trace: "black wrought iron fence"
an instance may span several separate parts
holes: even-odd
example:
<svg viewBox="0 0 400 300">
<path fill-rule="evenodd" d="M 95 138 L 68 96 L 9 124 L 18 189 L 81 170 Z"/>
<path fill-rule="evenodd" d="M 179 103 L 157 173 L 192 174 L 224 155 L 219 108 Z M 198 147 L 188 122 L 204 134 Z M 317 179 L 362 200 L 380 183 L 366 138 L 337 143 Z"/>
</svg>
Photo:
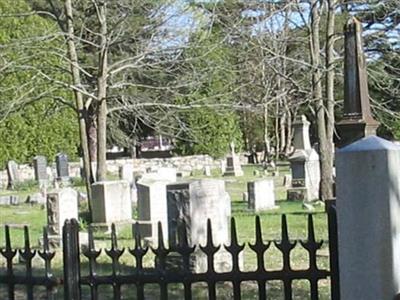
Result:
<svg viewBox="0 0 400 300">
<path fill-rule="evenodd" d="M 134 224 L 134 247 L 125 249 L 118 246 L 115 226 L 112 226 L 111 237 L 111 248 L 104 251 L 111 260 L 109 275 L 97 274 L 98 258 L 103 250 L 95 248 L 92 229 L 88 230 L 88 247 L 81 250 L 79 244 L 79 227 L 76 220 L 67 221 L 64 226 L 62 239 L 63 263 L 63 275 L 55 276 L 51 264 L 56 252 L 50 249 L 47 233 L 44 234 L 44 245 L 41 251 L 31 250 L 28 228 L 24 228 L 25 244 L 22 249 L 12 249 L 9 226 L 5 226 L 5 246 L 0 252 L 6 262 L 0 277 L 0 285 L 6 285 L 8 299 L 15 299 L 16 286 L 25 286 L 24 294 L 26 299 L 34 299 L 34 287 L 40 286 L 46 289 L 46 299 L 55 299 L 52 289 L 62 286 L 64 299 L 73 300 L 88 299 L 99 299 L 99 286 L 112 286 L 112 296 L 106 299 L 125 299 L 121 286 L 133 284 L 136 288 L 136 299 L 146 299 L 145 286 L 149 284 L 156 284 L 159 288 L 159 299 L 168 299 L 168 286 L 177 283 L 182 285 L 184 299 L 193 299 L 193 284 L 206 282 L 208 299 L 217 299 L 216 285 L 221 282 L 230 282 L 232 287 L 231 299 L 242 299 L 241 284 L 245 282 L 256 282 L 258 299 L 269 299 L 267 284 L 272 281 L 282 281 L 283 287 L 284 299 L 293 299 L 293 280 L 305 280 L 309 282 L 309 299 L 319 299 L 319 280 L 330 278 L 330 299 L 339 300 L 339 294 L 336 211 L 334 205 L 328 209 L 329 256 L 329 268 L 319 268 L 317 262 L 317 252 L 324 242 L 316 240 L 312 213 L 308 215 L 307 240 L 289 240 L 286 215 L 282 215 L 280 240 L 263 241 L 260 217 L 255 218 L 255 242 L 247 245 L 256 254 L 256 269 L 252 271 L 245 271 L 240 268 L 240 255 L 246 245 L 238 242 L 235 218 L 231 218 L 231 245 L 214 246 L 211 224 L 208 220 L 207 233 L 207 244 L 199 247 L 206 256 L 207 270 L 201 273 L 194 273 L 191 266 L 191 259 L 196 249 L 188 243 L 185 226 L 180 227 L 178 237 L 179 243 L 168 246 L 164 245 L 161 225 L 159 225 L 158 247 L 143 246 Z M 300 270 L 291 268 L 291 253 L 297 243 L 308 252 L 308 267 Z M 265 253 L 273 244 L 282 255 L 283 266 L 282 270 L 270 270 L 266 268 Z M 230 255 L 231 270 L 220 272 L 214 269 L 214 255 L 223 247 Z M 137 261 L 128 274 L 119 271 L 121 257 L 126 251 Z M 44 261 L 44 276 L 35 276 L 32 271 L 32 261 L 38 254 Z M 21 275 L 14 274 L 13 259 L 18 254 L 25 264 L 25 272 Z M 144 257 L 149 252 L 153 252 L 156 262 L 154 268 L 144 268 Z M 180 265 L 176 268 L 170 268 L 169 259 L 172 254 L 180 257 Z M 88 272 L 81 272 L 83 262 L 88 263 Z M 91 291 L 83 295 L 83 290 Z"/>
</svg>

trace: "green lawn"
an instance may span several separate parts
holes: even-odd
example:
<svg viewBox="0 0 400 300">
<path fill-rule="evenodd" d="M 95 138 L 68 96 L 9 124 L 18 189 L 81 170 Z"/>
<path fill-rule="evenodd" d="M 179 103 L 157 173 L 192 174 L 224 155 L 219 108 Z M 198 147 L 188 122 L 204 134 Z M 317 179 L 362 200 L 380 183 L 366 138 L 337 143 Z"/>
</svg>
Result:
<svg viewBox="0 0 400 300">
<path fill-rule="evenodd" d="M 280 208 L 260 214 L 263 236 L 264 240 L 279 240 L 281 235 L 281 222 L 282 214 L 287 214 L 289 238 L 293 240 L 305 240 L 307 236 L 307 212 L 302 207 L 301 203 L 285 201 L 285 192 L 282 186 L 283 175 L 290 170 L 284 165 L 280 170 L 280 176 L 272 177 L 275 181 L 276 187 L 276 203 Z M 239 243 L 253 243 L 255 239 L 255 214 L 247 209 L 247 203 L 242 202 L 242 194 L 247 188 L 247 182 L 261 177 L 253 177 L 253 170 L 258 167 L 246 167 L 244 169 L 245 176 L 234 178 L 222 178 L 217 170 L 213 170 L 213 177 L 227 180 L 226 187 L 232 201 L 232 215 L 236 221 Z M 27 224 L 30 229 L 30 240 L 33 247 L 38 247 L 38 241 L 42 234 L 43 228 L 46 224 L 46 213 L 45 208 L 38 205 L 23 204 L 18 206 L 0 207 L 0 224 Z M 318 207 L 314 216 L 314 226 L 317 240 L 328 241 L 326 214 L 322 213 L 323 207 Z M 292 268 L 299 269 L 308 267 L 308 253 L 298 244 L 294 249 L 291 256 Z M 282 268 L 282 255 L 273 244 L 266 254 L 266 268 L 272 270 L 278 270 Z M 120 247 L 133 247 L 132 235 L 130 226 L 124 226 L 118 229 L 118 242 Z M 256 257 L 254 252 L 246 245 L 244 252 L 244 270 L 248 271 L 256 269 Z M 294 299 L 308 299 L 308 282 L 299 281 L 292 284 L 295 291 Z M 257 289 L 254 282 L 242 283 L 243 299 L 257 299 Z M 273 282 L 268 285 L 268 291 L 272 299 L 282 299 L 282 282 Z M 11 228 L 13 247 L 21 247 L 23 243 L 23 230 L 19 228 Z M 99 259 L 99 273 L 110 274 L 110 259 L 103 252 Z M 318 255 L 318 266 L 328 268 L 329 259 L 326 242 Z M 106 248 L 110 247 L 109 235 L 102 233 L 96 233 L 96 248 Z M 134 263 L 133 257 L 126 251 L 121 258 L 121 270 L 130 270 Z M 221 283 L 218 289 L 219 299 L 230 299 L 230 283 Z M 329 281 L 320 281 L 321 299 L 329 299 Z M 195 299 L 204 299 L 204 293 L 206 289 L 202 288 L 200 284 L 196 284 L 194 288 L 196 295 Z M 178 285 L 171 285 L 171 296 L 175 296 L 179 299 L 182 292 L 182 287 Z M 61 256 L 58 252 L 54 262 L 55 273 L 61 273 Z M 146 255 L 145 267 L 154 267 L 154 255 Z M 152 296 L 148 299 L 157 299 L 157 288 L 148 287 Z M 0 247 L 4 247 L 4 226 L 0 230 Z M 124 287 L 130 294 L 134 295 L 134 287 Z M 112 291 L 104 287 L 104 295 L 108 295 Z M 199 171 L 193 178 L 203 178 Z M 84 217 L 86 207 L 82 205 L 81 210 Z M 4 264 L 4 260 L 0 259 L 0 267 Z M 135 299 L 133 295 L 125 299 Z M 86 272 L 88 268 L 83 268 L 82 273 Z M 41 265 L 38 259 L 37 264 Z"/>
</svg>

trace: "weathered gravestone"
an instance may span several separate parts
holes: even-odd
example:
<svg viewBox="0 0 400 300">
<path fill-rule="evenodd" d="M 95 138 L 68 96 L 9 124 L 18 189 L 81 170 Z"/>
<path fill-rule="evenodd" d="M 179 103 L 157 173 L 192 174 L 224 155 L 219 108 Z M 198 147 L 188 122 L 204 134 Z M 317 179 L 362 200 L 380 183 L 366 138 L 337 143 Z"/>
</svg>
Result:
<svg viewBox="0 0 400 300">
<path fill-rule="evenodd" d="M 47 224 L 49 235 L 59 239 L 62 235 L 62 228 L 66 219 L 78 219 L 78 192 L 71 188 L 65 188 L 57 190 L 53 191 L 47 194 Z"/>
<path fill-rule="evenodd" d="M 19 178 L 18 165 L 15 161 L 11 160 L 7 162 L 7 168 L 8 184 L 7 188 L 10 189 L 14 189 L 15 185 L 15 184 L 19 182 Z"/>
<path fill-rule="evenodd" d="M 226 176 L 243 176 L 243 172 L 241 168 L 240 159 L 238 155 L 236 155 L 234 147 L 234 143 L 231 143 L 230 148 L 231 146 L 231 154 L 226 159 L 226 169 L 223 175 Z"/>
<path fill-rule="evenodd" d="M 120 180 L 122 181 L 103 181 L 92 184 L 92 197 L 91 201 L 92 217 L 92 222 L 97 223 L 110 224 L 114 222 L 119 222 L 130 221 L 132 218 L 132 206 L 130 192 L 130 186 L 128 182 Z"/>
<path fill-rule="evenodd" d="M 35 156 L 33 160 L 34 172 L 35 176 L 35 180 L 39 182 L 39 185 L 47 185 L 48 180 L 47 167 L 47 161 L 46 157 L 42 156 Z"/>
<path fill-rule="evenodd" d="M 268 210 L 276 208 L 275 203 L 274 184 L 273 180 L 258 180 L 247 183 L 248 195 L 248 208 L 257 212 Z"/>
<path fill-rule="evenodd" d="M 122 180 L 128 181 L 130 185 L 130 189 L 131 201 L 134 206 L 138 205 L 137 204 L 138 199 L 137 194 L 137 189 L 135 181 L 134 171 L 134 167 L 133 164 L 125 164 L 119 167 L 119 178 Z"/>
<path fill-rule="evenodd" d="M 289 157 L 292 179 L 292 187 L 287 192 L 287 199 L 292 200 L 311 201 L 319 198 L 320 167 L 319 164 L 319 156 L 315 150 L 311 146 L 309 136 L 309 123 L 304 115 L 293 124 L 294 130 L 294 142 L 293 142 L 295 149 L 294 153 Z"/>
<path fill-rule="evenodd" d="M 56 155 L 56 165 L 57 177 L 63 180 L 68 180 L 69 178 L 69 172 L 68 157 L 66 154 L 60 153 Z"/>
<path fill-rule="evenodd" d="M 166 185 L 171 182 L 165 181 L 149 179 L 142 179 L 137 183 L 138 195 L 138 219 L 139 227 L 138 229 L 141 237 L 147 242 L 153 245 L 158 245 L 158 222 L 161 222 L 163 229 L 163 237 L 166 242 L 168 239 L 168 231 L 167 208 L 167 200 Z"/>
<path fill-rule="evenodd" d="M 344 83 L 345 87 L 344 94 L 344 112 L 343 119 L 335 125 L 339 134 L 339 138 L 336 144 L 338 147 L 342 147 L 366 136 L 375 135 L 379 123 L 372 117 L 368 92 L 367 71 L 363 48 L 362 35 L 362 26 L 360 22 L 353 17 L 345 26 L 345 56 Z"/>
<path fill-rule="evenodd" d="M 125 180 L 131 183 L 135 181 L 134 174 L 134 168 L 133 164 L 124 164 L 119 167 L 119 176 L 120 180 Z"/>
<path fill-rule="evenodd" d="M 187 237 L 190 245 L 205 245 L 207 241 L 207 219 L 211 221 L 213 241 L 215 245 L 229 244 L 229 228 L 228 224 L 231 211 L 231 204 L 229 196 L 225 190 L 225 185 L 223 180 L 204 179 L 190 182 L 173 184 L 167 185 L 167 205 L 168 227 L 168 238 L 171 245 L 178 245 L 178 240 L 179 228 L 185 221 L 187 232 Z M 230 270 L 232 260 L 230 254 L 221 248 L 214 256 L 214 266 L 216 270 L 220 272 Z M 207 271 L 207 258 L 203 252 L 197 247 L 194 253 L 191 257 L 191 268 L 195 273 Z"/>
</svg>

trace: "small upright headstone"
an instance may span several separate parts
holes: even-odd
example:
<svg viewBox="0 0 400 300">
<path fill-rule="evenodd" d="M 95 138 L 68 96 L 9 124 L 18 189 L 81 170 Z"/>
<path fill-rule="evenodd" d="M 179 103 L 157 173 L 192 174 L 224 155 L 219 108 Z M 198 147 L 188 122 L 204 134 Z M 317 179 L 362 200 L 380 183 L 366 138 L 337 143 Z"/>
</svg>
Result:
<svg viewBox="0 0 400 300">
<path fill-rule="evenodd" d="M 211 170 L 210 166 L 206 165 L 205 167 L 204 165 L 204 176 L 210 177 L 211 175 Z"/>
<path fill-rule="evenodd" d="M 117 222 L 130 221 L 132 218 L 132 206 L 129 182 L 120 180 L 122 181 L 103 181 L 92 184 L 92 196 L 91 200 L 92 216 L 93 223 L 103 223 L 110 224 L 113 222 Z"/>
<path fill-rule="evenodd" d="M 67 155 L 63 153 L 60 153 L 56 155 L 56 163 L 57 177 L 62 179 L 63 180 L 68 180 L 69 178 L 69 174 L 68 157 Z"/>
<path fill-rule="evenodd" d="M 12 160 L 7 162 L 7 166 L 8 184 L 8 188 L 10 189 L 14 189 L 15 183 L 19 182 L 19 178 L 18 167 L 17 163 L 14 161 Z"/>
<path fill-rule="evenodd" d="M 60 237 L 62 234 L 62 228 L 66 219 L 78 219 L 78 192 L 71 188 L 63 188 L 65 189 L 56 190 L 52 192 L 47 194 L 47 224 L 50 235 Z"/>
<path fill-rule="evenodd" d="M 207 240 L 207 219 L 211 220 L 213 239 L 214 245 L 229 244 L 229 230 L 228 221 L 231 209 L 231 205 L 229 196 L 225 190 L 225 185 L 223 180 L 204 179 L 190 182 L 171 184 L 167 186 L 168 235 L 169 241 L 172 246 L 178 243 L 177 239 L 179 227 L 185 220 L 187 230 L 188 240 L 191 245 L 205 245 Z M 214 263 L 215 269 L 219 272 L 231 269 L 231 255 L 222 249 L 214 255 Z M 204 272 L 207 268 L 207 257 L 197 248 L 191 258 L 191 265 L 194 272 Z"/>
<path fill-rule="evenodd" d="M 138 199 L 138 214 L 139 232 L 141 237 L 151 244 L 156 245 L 158 244 L 158 222 L 161 222 L 163 229 L 164 242 L 168 240 L 167 204 L 167 200 L 166 185 L 170 182 L 148 179 L 142 179 L 137 183 Z"/>
<path fill-rule="evenodd" d="M 38 181 L 40 186 L 45 185 L 47 185 L 48 178 L 47 169 L 47 161 L 46 157 L 42 156 L 35 156 L 33 160 L 34 172 L 35 176 L 35 180 Z"/>
<path fill-rule="evenodd" d="M 248 208 L 257 212 L 276 208 L 275 203 L 274 184 L 273 180 L 258 180 L 256 181 L 248 182 L 247 186 L 248 188 Z"/>
</svg>

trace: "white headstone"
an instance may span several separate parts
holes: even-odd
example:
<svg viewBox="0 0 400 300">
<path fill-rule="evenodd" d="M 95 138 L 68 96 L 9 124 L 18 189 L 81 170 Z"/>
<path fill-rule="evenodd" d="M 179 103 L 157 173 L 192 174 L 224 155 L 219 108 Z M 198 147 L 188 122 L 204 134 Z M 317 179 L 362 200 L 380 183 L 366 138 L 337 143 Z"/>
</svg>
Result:
<svg viewBox="0 0 400 300">
<path fill-rule="evenodd" d="M 336 182 L 338 234 L 340 282 L 340 298 L 344 300 L 363 299 L 363 300 L 394 299 L 395 295 L 400 292 L 400 151 L 400 147 L 390 142 L 375 136 L 369 136 L 345 147 L 337 152 L 336 161 L 336 169 L 337 175 Z"/>
<path fill-rule="evenodd" d="M 117 222 L 128 221 L 132 219 L 132 206 L 131 199 L 130 184 L 126 181 L 120 180 L 122 181 L 103 181 L 92 184 L 92 201 L 91 205 L 92 213 L 92 221 L 95 223 L 105 223 L 109 224 L 113 222 Z"/>
<path fill-rule="evenodd" d="M 137 184 L 138 200 L 137 207 L 138 205 L 138 217 L 140 236 L 154 245 L 158 245 L 158 222 L 161 222 L 163 229 L 164 242 L 168 242 L 167 203 L 166 186 L 169 181 L 160 181 L 149 179 L 144 179 Z"/>
<path fill-rule="evenodd" d="M 119 167 L 119 176 L 120 180 L 125 180 L 129 182 L 129 183 L 133 183 L 135 181 L 134 174 L 134 168 L 133 164 L 123 164 L 123 165 Z"/>
<path fill-rule="evenodd" d="M 47 194 L 47 222 L 50 235 L 62 236 L 62 228 L 66 219 L 78 219 L 78 192 L 71 188 L 63 188 L 65 189 L 56 190 L 51 192 Z"/>
<path fill-rule="evenodd" d="M 248 182 L 247 186 L 248 188 L 248 207 L 256 212 L 258 212 L 275 208 L 274 180 L 258 180 L 256 181 Z"/>
</svg>

